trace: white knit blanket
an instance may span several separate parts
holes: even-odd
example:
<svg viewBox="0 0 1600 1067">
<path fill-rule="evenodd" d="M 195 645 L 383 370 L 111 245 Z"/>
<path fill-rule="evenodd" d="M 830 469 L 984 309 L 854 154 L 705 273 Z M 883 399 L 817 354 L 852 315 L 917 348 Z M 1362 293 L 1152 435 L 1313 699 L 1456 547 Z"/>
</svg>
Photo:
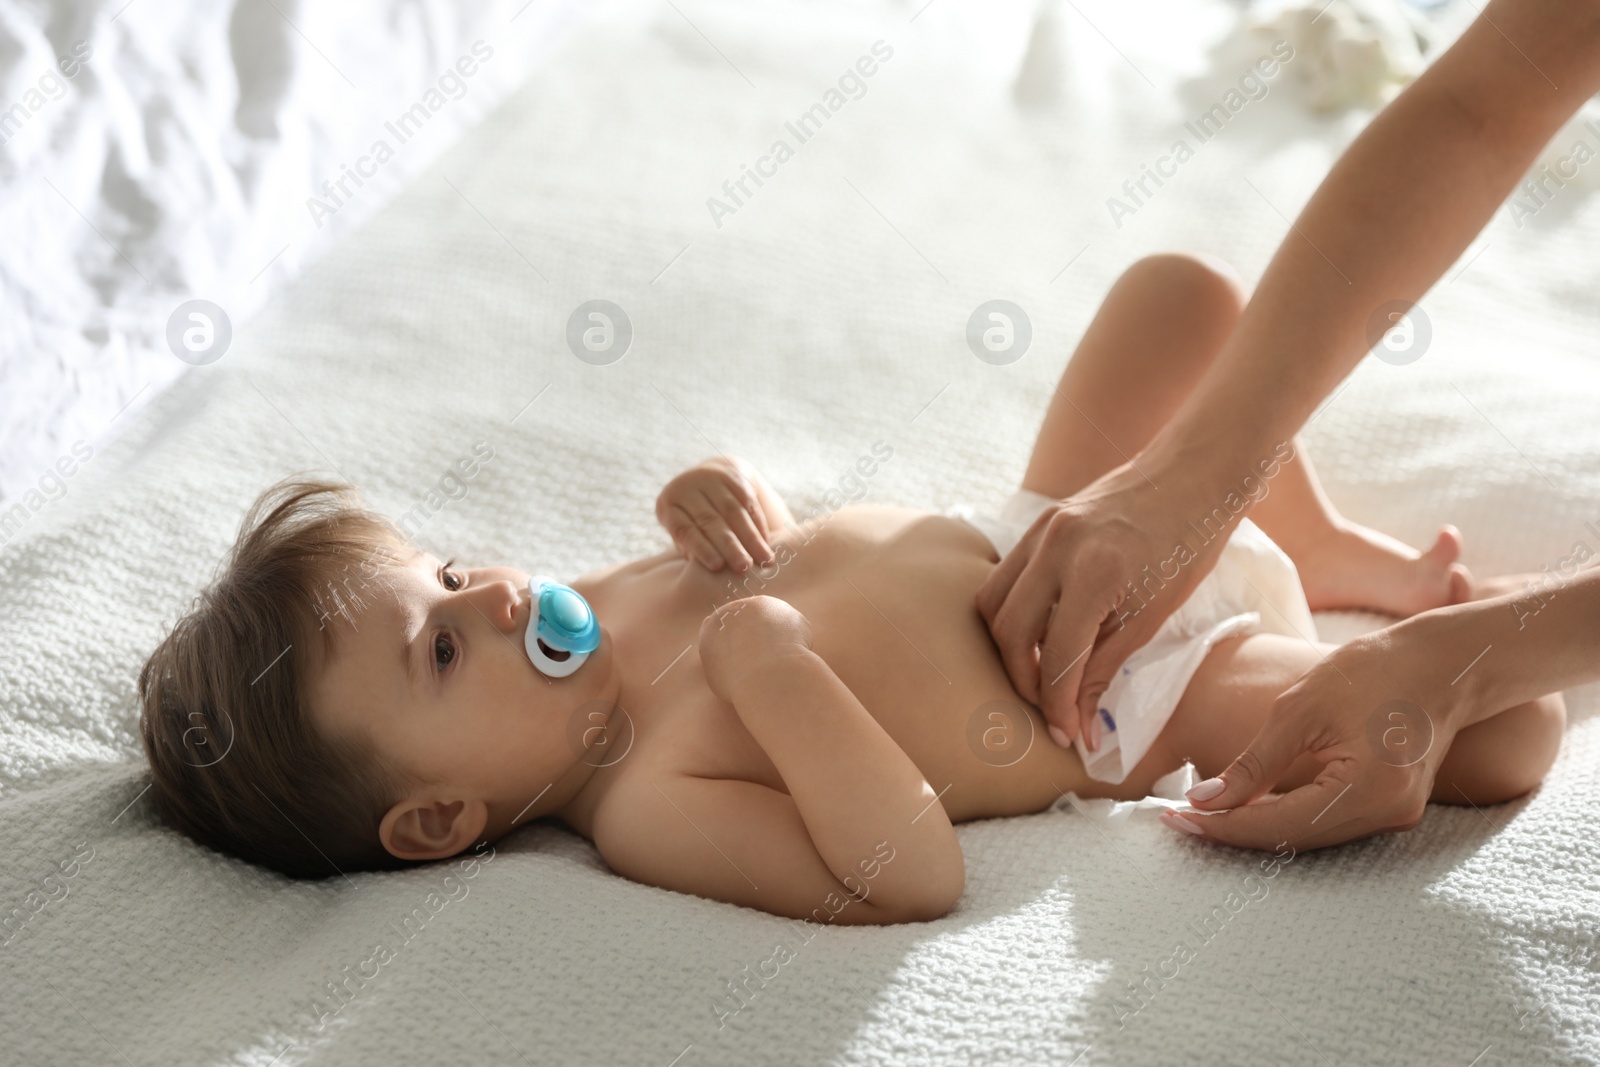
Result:
<svg viewBox="0 0 1600 1067">
<path fill-rule="evenodd" d="M 651 503 L 666 478 L 717 449 L 749 457 L 798 508 L 818 502 L 875 439 L 895 445 L 866 499 L 924 507 L 997 503 L 1014 487 L 1061 365 L 1111 280 L 1141 254 L 1179 246 L 1216 252 L 1257 277 L 1292 217 L 1365 114 L 1311 119 L 1287 64 L 1203 143 L 1186 132 L 1272 45 L 1237 31 L 1229 3 L 1061 4 L 1036 36 L 1031 3 L 746 4 L 677 0 L 583 33 L 550 66 L 238 333 L 223 360 L 192 370 L 77 472 L 0 553 L 0 856 L 0 1060 L 36 1064 L 678 1063 L 1323 1063 L 1552 1064 L 1600 1062 L 1600 852 L 1595 689 L 1568 693 L 1572 721 L 1557 765 L 1535 796 L 1491 809 L 1433 807 L 1418 830 L 1297 857 L 1261 878 L 1260 856 L 1188 840 L 1143 817 L 1106 829 L 1071 811 L 962 825 L 968 889 L 956 912 L 930 925 L 814 930 L 760 913 L 636 884 L 608 871 L 588 841 L 544 825 L 505 838 L 489 862 L 299 884 L 203 850 L 153 820 L 137 741 L 134 678 L 143 657 L 213 572 L 248 502 L 283 473 L 316 467 L 358 482 L 391 515 L 424 503 L 421 542 L 464 559 L 566 575 L 664 548 Z M 1367 359 L 1310 425 L 1308 446 L 1346 514 L 1421 546 L 1443 520 L 1460 525 L 1475 570 L 1536 569 L 1600 541 L 1599 215 L 1575 188 L 1527 219 L 1502 214 L 1425 301 L 1432 345 L 1408 366 Z M 564 337 L 572 310 L 596 298 L 625 308 L 634 334 L 623 359 L 602 367 L 576 359 Z M 1031 317 L 1032 347 L 1008 366 L 975 359 L 963 332 L 974 307 L 1002 297 Z M 496 451 L 463 495 L 433 510 L 428 495 L 478 440 Z M 1122 191 L 1184 136 L 1192 153 L 1134 206 Z M 881 41 L 893 52 L 858 82 L 839 80 Z M 722 187 L 760 164 L 769 174 L 732 204 Z M 803 143 L 786 127 L 820 102 L 828 112 Z M 1323 633 L 1347 633 L 1371 620 L 1321 617 Z M 1112 221 L 1110 196 L 1136 209 Z"/>
</svg>

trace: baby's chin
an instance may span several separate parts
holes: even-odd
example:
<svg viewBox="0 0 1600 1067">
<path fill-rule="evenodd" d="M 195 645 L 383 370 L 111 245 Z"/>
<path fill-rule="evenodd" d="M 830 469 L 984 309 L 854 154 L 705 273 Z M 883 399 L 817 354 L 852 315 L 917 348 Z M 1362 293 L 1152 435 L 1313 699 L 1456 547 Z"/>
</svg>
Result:
<svg viewBox="0 0 1600 1067">
<path fill-rule="evenodd" d="M 596 753 L 612 743 L 614 735 L 632 735 L 621 719 L 624 714 L 618 706 L 621 689 L 621 674 L 614 656 L 610 635 L 602 625 L 600 645 L 574 673 L 563 679 L 548 681 L 547 700 L 553 689 L 560 692 L 559 704 L 565 709 L 565 743 L 574 758 L 597 764 Z"/>
</svg>

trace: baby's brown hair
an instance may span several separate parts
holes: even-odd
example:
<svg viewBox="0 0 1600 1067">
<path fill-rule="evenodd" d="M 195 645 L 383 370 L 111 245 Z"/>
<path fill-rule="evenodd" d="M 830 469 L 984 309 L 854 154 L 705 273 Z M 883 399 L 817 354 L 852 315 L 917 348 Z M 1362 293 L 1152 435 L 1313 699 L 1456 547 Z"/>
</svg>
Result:
<svg viewBox="0 0 1600 1067">
<path fill-rule="evenodd" d="M 289 478 L 264 491 L 248 511 L 221 573 L 153 652 L 139 675 L 142 738 L 154 777 L 150 794 L 164 819 L 202 844 L 296 877 L 318 878 L 352 870 L 403 867 L 379 842 L 378 823 L 409 781 L 360 744 L 320 735 L 307 698 L 312 669 L 333 652 L 334 617 L 355 621 L 364 604 L 363 596 L 400 558 L 406 537 L 391 521 L 363 507 L 354 488 L 340 483 Z"/>
</svg>

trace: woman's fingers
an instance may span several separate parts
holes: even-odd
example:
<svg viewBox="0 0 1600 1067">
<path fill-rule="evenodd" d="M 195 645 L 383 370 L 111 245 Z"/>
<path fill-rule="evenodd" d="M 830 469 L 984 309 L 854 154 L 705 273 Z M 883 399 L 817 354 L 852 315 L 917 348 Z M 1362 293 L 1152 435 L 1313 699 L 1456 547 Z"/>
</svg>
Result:
<svg viewBox="0 0 1600 1067">
<path fill-rule="evenodd" d="M 1053 666 L 1042 662 L 1036 648 L 1050 621 L 1051 613 L 1060 595 L 1060 584 L 1049 568 L 1039 563 L 1037 557 L 1035 562 L 1028 565 L 1013 585 L 990 625 L 1009 677 L 1018 693 L 1030 702 L 1045 708 L 1047 696 L 1042 675 Z M 1076 724 L 1045 711 L 1046 720 L 1068 732 L 1069 738 L 1077 736 Z"/>
<path fill-rule="evenodd" d="M 1268 792 L 1301 754 L 1309 749 L 1308 737 L 1335 735 L 1314 717 L 1318 708 L 1286 700 L 1281 695 L 1256 735 L 1245 749 L 1216 779 L 1209 779 L 1193 788 L 1189 798 L 1195 806 L 1217 810 L 1243 807 Z M 1215 788 L 1218 781 L 1223 785 L 1221 789 Z"/>
<path fill-rule="evenodd" d="M 1073 695 L 1077 692 L 1099 628 L 1099 620 L 1086 618 L 1081 612 L 1068 612 L 1055 603 L 1040 648 L 1038 663 L 1040 698 L 1037 702 L 1047 722 L 1059 727 L 1071 741 L 1080 738 L 1093 750 L 1090 721 L 1079 716 Z M 1071 595 L 1063 591 L 1063 598 Z"/>
<path fill-rule="evenodd" d="M 981 585 L 976 596 L 976 605 L 982 617 L 991 627 L 1014 586 L 1032 558 L 1037 543 L 1053 509 L 1048 509 L 1035 520 L 1013 548 L 1003 557 Z"/>
<path fill-rule="evenodd" d="M 1393 696 L 1387 676 L 1392 662 L 1414 669 L 1416 659 L 1393 651 L 1387 644 L 1356 641 L 1332 652 L 1275 701 L 1266 721 L 1251 743 L 1217 778 L 1198 783 L 1187 796 L 1197 811 L 1180 816 L 1208 839 L 1244 847 L 1270 849 L 1284 841 L 1299 849 L 1317 848 L 1380 833 L 1409 829 L 1420 820 L 1449 739 L 1438 737 L 1424 757 L 1401 767 L 1381 757 L 1369 736 L 1373 708 L 1382 708 Z M 1305 752 L 1325 764 L 1313 782 L 1272 799 L 1260 800 Z M 1411 684 L 1443 684 L 1442 679 L 1423 678 Z"/>
<path fill-rule="evenodd" d="M 1101 623 L 1098 633 L 1088 640 L 1094 642 L 1092 651 L 1085 647 L 1078 652 L 1087 652 L 1075 689 L 1063 689 L 1062 698 L 1074 700 L 1076 713 L 1083 725 L 1085 742 L 1090 751 L 1098 751 L 1105 724 L 1100 712 L 1100 700 L 1128 659 L 1154 636 L 1163 621 L 1151 614 L 1138 613 L 1130 619 L 1123 611 L 1124 604 L 1112 607 Z"/>
<path fill-rule="evenodd" d="M 1167 818 L 1185 821 L 1200 831 L 1196 836 L 1238 847 L 1271 850 L 1285 844 L 1302 851 L 1338 844 L 1402 827 L 1403 823 L 1391 825 L 1347 796 L 1361 770 L 1353 759 L 1332 760 L 1313 782 L 1279 796 L 1270 797 L 1217 813 L 1192 812 L 1175 814 Z"/>
</svg>

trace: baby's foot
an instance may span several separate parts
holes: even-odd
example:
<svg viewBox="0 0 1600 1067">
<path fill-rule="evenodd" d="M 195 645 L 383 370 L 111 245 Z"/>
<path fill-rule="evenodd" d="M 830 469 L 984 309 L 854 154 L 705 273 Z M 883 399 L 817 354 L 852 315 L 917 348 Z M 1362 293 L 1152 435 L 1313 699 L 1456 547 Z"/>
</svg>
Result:
<svg viewBox="0 0 1600 1067">
<path fill-rule="evenodd" d="M 1512 592 L 1522 593 L 1531 598 L 1548 594 L 1562 585 L 1560 576 L 1542 572 L 1527 573 L 1498 576 L 1482 580 L 1471 580 L 1468 600 L 1488 599 Z"/>
<path fill-rule="evenodd" d="M 1311 610 L 1365 609 L 1405 616 L 1471 599 L 1473 591 L 1470 573 L 1458 560 L 1463 546 L 1460 532 L 1451 525 L 1443 525 L 1433 546 L 1424 554 L 1383 533 L 1351 523 L 1342 523 L 1338 529 L 1295 559 Z"/>
</svg>

